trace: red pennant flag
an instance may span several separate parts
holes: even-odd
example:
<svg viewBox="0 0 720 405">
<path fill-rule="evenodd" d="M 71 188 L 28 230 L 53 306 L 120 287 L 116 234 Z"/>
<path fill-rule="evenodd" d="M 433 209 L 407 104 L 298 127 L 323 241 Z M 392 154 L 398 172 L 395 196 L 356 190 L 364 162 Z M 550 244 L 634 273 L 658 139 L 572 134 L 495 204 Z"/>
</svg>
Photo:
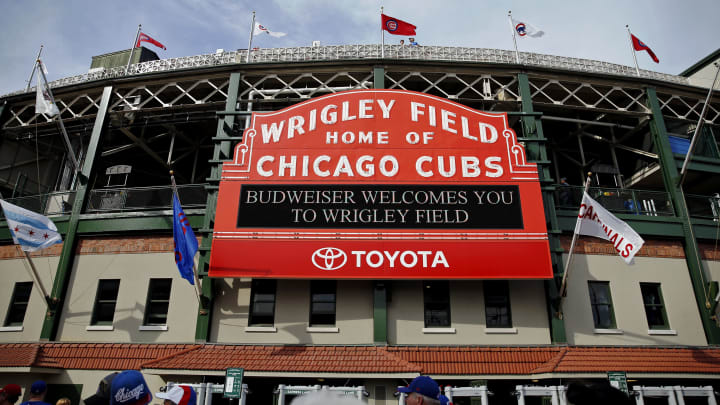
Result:
<svg viewBox="0 0 720 405">
<path fill-rule="evenodd" d="M 144 33 L 141 33 L 138 38 L 137 42 L 134 47 L 139 47 L 142 41 L 143 42 L 147 42 L 152 44 L 166 51 L 166 47 L 161 43 Z"/>
<path fill-rule="evenodd" d="M 382 24 L 382 29 L 394 35 L 416 35 L 416 26 L 401 20 L 388 16 L 384 14 L 381 14 Z"/>
<path fill-rule="evenodd" d="M 640 51 L 644 50 L 648 53 L 655 63 L 659 63 L 659 60 L 652 50 L 645 44 L 632 34 L 631 33 L 632 43 L 633 43 L 633 47 L 636 51 Z"/>
</svg>

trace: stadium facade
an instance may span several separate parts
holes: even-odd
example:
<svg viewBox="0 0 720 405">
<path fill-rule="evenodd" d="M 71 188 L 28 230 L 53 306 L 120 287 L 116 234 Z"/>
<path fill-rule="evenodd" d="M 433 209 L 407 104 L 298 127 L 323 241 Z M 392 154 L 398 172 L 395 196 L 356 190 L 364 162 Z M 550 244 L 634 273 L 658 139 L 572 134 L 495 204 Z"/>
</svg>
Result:
<svg viewBox="0 0 720 405">
<path fill-rule="evenodd" d="M 717 51 L 678 77 L 596 61 L 521 52 L 519 65 L 511 51 L 470 48 L 385 46 L 384 59 L 377 44 L 255 50 L 226 52 L 113 67 L 94 57 L 92 72 L 50 83 L 81 169 L 75 172 L 55 119 L 34 112 L 35 91 L 5 95 L 0 106 L 0 189 L 5 200 L 51 217 L 63 236 L 64 243 L 31 255 L 51 299 L 44 300 L 4 221 L 0 220 L 0 349 L 0 383 L 28 384 L 39 377 L 50 383 L 51 397 L 70 396 L 75 401 L 90 395 L 104 375 L 116 369 L 141 369 L 153 389 L 175 382 L 221 387 L 227 368 L 243 368 L 247 404 L 283 402 L 307 387 L 361 387 L 369 404 L 396 403 L 395 388 L 424 373 L 451 387 L 477 387 L 467 396 L 482 397 L 491 391 L 490 403 L 514 403 L 560 396 L 568 382 L 576 380 L 606 381 L 609 375 L 628 385 L 638 398 L 694 396 L 708 402 L 720 372 L 718 307 L 720 203 L 719 95 L 714 92 L 687 176 L 679 186 L 680 169 L 702 110 Z M 501 121 L 509 159 L 532 171 L 524 177 L 479 180 L 392 178 L 392 167 L 378 164 L 384 153 L 412 154 L 416 149 L 385 148 L 378 134 L 386 125 L 373 120 L 374 143 L 362 147 L 342 140 L 347 127 L 338 127 L 335 148 L 303 167 L 299 162 L 319 150 L 312 123 L 337 124 L 329 117 L 288 118 L 280 147 L 298 161 L 267 157 L 262 165 L 249 165 L 249 177 L 238 177 L 246 151 L 273 151 L 271 123 L 261 128 L 262 119 L 329 104 L 353 126 L 364 116 L 381 120 L 393 100 L 415 111 L 387 123 L 391 137 L 409 135 L 421 117 L 441 132 L 463 133 L 459 110 L 479 120 L 480 135 L 467 133 L 462 142 L 487 136 L 482 119 Z M 403 191 L 491 190 L 499 185 L 517 189 L 523 205 L 514 213 L 479 212 L 473 229 L 497 230 L 495 235 L 453 226 L 446 215 L 437 227 L 379 225 L 377 217 L 367 226 L 289 224 L 278 206 L 269 205 L 239 219 L 240 191 L 289 189 L 334 192 Z M 611 242 L 582 236 L 576 245 L 564 298 L 558 293 L 587 173 L 592 172 L 589 194 L 646 239 L 631 265 L 626 265 Z M 180 200 L 200 243 L 198 263 L 202 297 L 177 273 L 172 237 L 171 168 L 177 180 Z M 469 159 L 487 154 L 485 144 L 467 149 L 461 142 L 426 147 L 415 174 L 449 172 L 449 166 L 432 166 L 450 149 Z M 330 272 L 341 245 L 362 273 Z M 371 174 L 361 163 L 324 165 L 339 155 L 376 163 Z M 448 391 L 457 403 L 471 403 L 459 389 Z M 450 255 L 438 257 L 436 250 L 462 256 L 462 272 Z M 276 177 L 308 169 L 306 179 Z M 384 96 L 393 99 L 371 110 L 370 104 Z M 272 172 L 269 182 L 251 176 Z M 217 391 L 211 400 L 228 401 Z M 492 174 L 492 161 L 480 169 Z M 482 225 L 496 219 L 506 225 Z"/>
</svg>

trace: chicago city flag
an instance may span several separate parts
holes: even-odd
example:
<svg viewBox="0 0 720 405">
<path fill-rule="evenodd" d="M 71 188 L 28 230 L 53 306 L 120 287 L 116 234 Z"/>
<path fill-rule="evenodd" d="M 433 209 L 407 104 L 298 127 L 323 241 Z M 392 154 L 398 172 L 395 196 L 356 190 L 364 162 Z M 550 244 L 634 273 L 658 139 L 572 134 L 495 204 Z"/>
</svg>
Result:
<svg viewBox="0 0 720 405">
<path fill-rule="evenodd" d="M 32 252 L 46 248 L 58 243 L 62 243 L 62 239 L 54 223 L 47 217 L 12 204 L 0 199 L 0 204 L 4 213 L 10 231 L 13 238 L 14 243 L 20 245 L 23 251 Z"/>
<path fill-rule="evenodd" d="M 43 81 L 40 74 L 38 74 L 38 79 L 36 89 L 36 100 L 35 113 L 40 114 L 44 114 L 50 117 L 58 114 L 59 110 L 57 106 L 51 96 L 46 82 Z M 41 65 L 43 69 L 44 69 L 44 65 Z"/>
<path fill-rule="evenodd" d="M 173 227 L 175 251 L 175 260 L 179 271 L 182 277 L 188 281 L 192 285 L 194 285 L 194 258 L 195 254 L 198 250 L 198 242 L 189 224 L 189 219 L 185 216 L 177 196 L 174 192 L 173 194 Z"/>
<path fill-rule="evenodd" d="M 613 243 L 615 249 L 627 264 L 631 263 L 634 256 L 641 248 L 645 241 L 626 223 L 616 217 L 594 200 L 585 192 L 583 198 L 577 220 L 575 230 L 576 234 L 592 236 L 605 239 Z"/>
</svg>

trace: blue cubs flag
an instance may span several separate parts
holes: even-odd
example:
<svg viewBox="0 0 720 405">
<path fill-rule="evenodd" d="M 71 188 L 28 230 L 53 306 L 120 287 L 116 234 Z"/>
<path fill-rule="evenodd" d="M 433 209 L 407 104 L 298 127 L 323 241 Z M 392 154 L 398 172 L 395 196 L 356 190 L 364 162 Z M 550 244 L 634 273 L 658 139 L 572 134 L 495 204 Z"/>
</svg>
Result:
<svg viewBox="0 0 720 405">
<path fill-rule="evenodd" d="M 0 204 L 4 213 L 8 228 L 15 244 L 20 245 L 23 251 L 32 252 L 47 248 L 55 244 L 62 243 L 62 239 L 54 223 L 48 218 L 42 215 L 28 210 L 2 200 L 0 200 Z"/>
<path fill-rule="evenodd" d="M 178 199 L 177 194 L 173 193 L 173 227 L 175 251 L 175 260 L 181 275 L 186 280 L 192 285 L 194 285 L 194 258 L 195 254 L 198 250 L 198 245 L 197 240 L 189 224 L 189 220 L 185 215 Z"/>
</svg>

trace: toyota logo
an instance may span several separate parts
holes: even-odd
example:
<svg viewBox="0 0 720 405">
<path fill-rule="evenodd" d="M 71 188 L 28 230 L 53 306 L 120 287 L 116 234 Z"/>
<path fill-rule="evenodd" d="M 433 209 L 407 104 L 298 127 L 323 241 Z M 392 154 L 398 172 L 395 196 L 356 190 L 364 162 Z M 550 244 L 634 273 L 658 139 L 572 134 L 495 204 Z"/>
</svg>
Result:
<svg viewBox="0 0 720 405">
<path fill-rule="evenodd" d="M 312 254 L 312 263 L 318 268 L 322 270 L 329 271 L 336 270 L 344 266 L 347 261 L 347 256 L 345 252 L 337 248 L 331 247 L 325 247 L 317 250 Z"/>
</svg>

